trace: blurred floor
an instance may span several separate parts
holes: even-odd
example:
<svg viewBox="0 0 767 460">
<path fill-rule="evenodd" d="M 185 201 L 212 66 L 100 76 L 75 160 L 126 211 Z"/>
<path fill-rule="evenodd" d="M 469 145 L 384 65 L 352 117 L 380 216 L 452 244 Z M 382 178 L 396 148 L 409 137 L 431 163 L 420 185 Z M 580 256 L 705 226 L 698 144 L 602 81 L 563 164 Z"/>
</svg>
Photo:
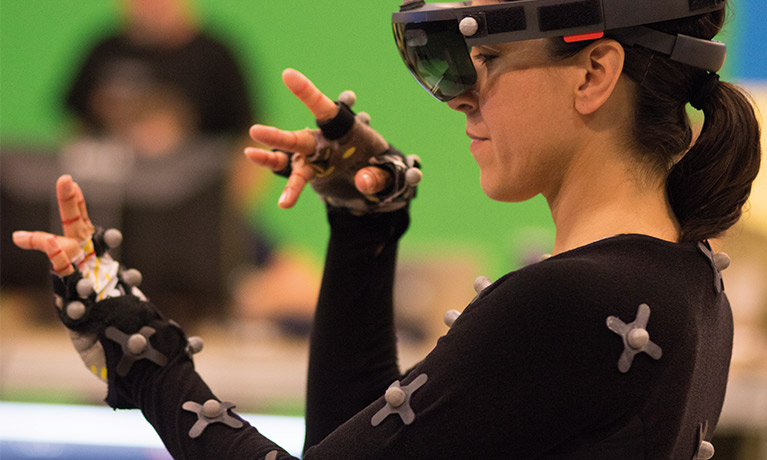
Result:
<svg viewBox="0 0 767 460">
<path fill-rule="evenodd" d="M 239 321 L 228 324 L 202 324 L 187 333 L 200 336 L 204 339 L 204 351 L 194 356 L 197 370 L 220 398 L 235 402 L 240 410 L 251 412 L 301 415 L 303 410 L 308 352 L 308 340 L 300 336 L 284 334 L 284 329 L 266 322 L 252 323 Z M 53 321 L 40 321 L 25 314 L 37 300 L 5 288 L 0 294 L 0 400 L 89 404 L 103 404 L 107 388 L 86 369 L 73 349 L 65 329 Z M 410 367 L 425 355 L 424 345 L 404 344 L 400 361 L 403 369 Z"/>
</svg>

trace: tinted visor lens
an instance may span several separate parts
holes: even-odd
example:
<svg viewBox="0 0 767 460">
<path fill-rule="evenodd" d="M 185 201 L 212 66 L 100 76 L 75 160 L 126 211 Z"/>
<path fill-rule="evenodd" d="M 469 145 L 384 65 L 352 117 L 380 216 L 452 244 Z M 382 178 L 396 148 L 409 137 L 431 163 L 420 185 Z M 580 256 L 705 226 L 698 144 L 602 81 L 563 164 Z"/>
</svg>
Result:
<svg viewBox="0 0 767 460">
<path fill-rule="evenodd" d="M 422 86 L 440 101 L 447 102 L 462 93 L 476 83 L 476 74 L 466 42 L 461 34 L 456 20 L 445 20 L 420 23 L 393 23 L 394 35 L 400 54 L 411 73 Z"/>
</svg>

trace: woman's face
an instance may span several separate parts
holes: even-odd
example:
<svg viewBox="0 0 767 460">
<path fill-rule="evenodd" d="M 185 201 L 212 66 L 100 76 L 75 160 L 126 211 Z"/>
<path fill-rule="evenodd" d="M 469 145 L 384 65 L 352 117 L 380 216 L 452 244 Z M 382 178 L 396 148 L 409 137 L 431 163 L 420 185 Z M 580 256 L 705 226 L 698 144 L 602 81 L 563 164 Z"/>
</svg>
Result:
<svg viewBox="0 0 767 460">
<path fill-rule="evenodd" d="M 557 62 L 548 57 L 544 39 L 475 47 L 470 52 L 477 72 L 477 83 L 473 88 L 448 103 L 450 107 L 465 114 L 467 119 L 466 132 L 471 139 L 470 151 L 480 167 L 482 188 L 490 198 L 500 201 L 514 202 L 527 200 L 540 193 L 547 197 L 556 194 L 572 159 L 576 120 L 573 116 L 573 97 L 571 89 L 574 84 L 572 67 L 567 67 L 567 61 Z"/>
</svg>

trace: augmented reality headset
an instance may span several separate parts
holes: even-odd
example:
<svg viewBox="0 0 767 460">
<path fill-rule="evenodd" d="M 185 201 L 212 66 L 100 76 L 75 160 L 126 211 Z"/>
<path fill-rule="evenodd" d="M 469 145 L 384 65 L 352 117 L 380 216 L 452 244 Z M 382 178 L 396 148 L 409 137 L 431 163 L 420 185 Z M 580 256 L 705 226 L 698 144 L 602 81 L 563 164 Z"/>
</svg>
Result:
<svg viewBox="0 0 767 460">
<path fill-rule="evenodd" d="M 708 13 L 725 7 L 725 0 L 513 0 L 501 3 L 471 6 L 471 2 L 435 3 L 426 4 L 423 0 L 404 0 L 399 12 L 394 13 L 392 19 L 395 39 L 400 53 L 410 72 L 422 86 L 440 101 L 449 101 L 475 85 L 477 75 L 469 53 L 472 46 L 486 45 L 550 37 L 561 37 L 568 42 L 597 39 L 606 35 L 617 40 L 625 46 L 641 46 L 666 55 L 672 60 L 715 72 L 723 66 L 727 47 L 721 42 L 659 32 L 643 25 Z"/>
</svg>

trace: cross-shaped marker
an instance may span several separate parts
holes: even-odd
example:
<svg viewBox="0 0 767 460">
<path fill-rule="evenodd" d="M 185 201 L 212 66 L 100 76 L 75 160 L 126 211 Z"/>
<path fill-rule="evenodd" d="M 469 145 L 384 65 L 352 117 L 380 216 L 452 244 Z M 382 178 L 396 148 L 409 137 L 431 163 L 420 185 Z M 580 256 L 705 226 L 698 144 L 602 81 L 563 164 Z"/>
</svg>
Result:
<svg viewBox="0 0 767 460">
<path fill-rule="evenodd" d="M 609 316 L 606 321 L 608 328 L 612 331 L 621 336 L 624 344 L 624 350 L 619 359 L 618 366 L 620 372 L 625 373 L 630 369 L 635 355 L 643 351 L 656 360 L 660 359 L 662 355 L 662 349 L 650 340 L 646 327 L 650 314 L 650 307 L 646 304 L 642 304 L 638 307 L 638 311 L 634 321 L 627 324 L 614 316 Z"/>
<path fill-rule="evenodd" d="M 428 378 L 426 374 L 422 374 L 417 377 L 409 384 L 404 387 L 400 386 L 400 382 L 396 381 L 390 385 L 386 392 L 384 398 L 387 404 L 372 417 L 371 422 L 372 426 L 378 426 L 388 415 L 396 413 L 400 416 L 403 422 L 407 425 L 411 424 L 414 420 L 415 414 L 410 406 L 410 401 L 411 395 L 425 383 Z"/>
<path fill-rule="evenodd" d="M 194 439 L 200 436 L 208 425 L 215 423 L 222 423 L 235 429 L 243 427 L 243 422 L 231 416 L 227 411 L 236 406 L 230 402 L 220 402 L 214 399 L 210 399 L 202 405 L 193 401 L 187 401 L 182 405 L 182 409 L 198 414 L 198 421 L 193 425 L 189 432 L 189 436 Z"/>
<path fill-rule="evenodd" d="M 154 348 L 149 339 L 157 330 L 148 326 L 142 327 L 137 334 L 128 335 L 113 326 L 109 326 L 105 331 L 106 337 L 117 343 L 122 347 L 123 355 L 117 366 L 117 374 L 121 377 L 125 377 L 130 370 L 134 362 L 143 359 L 149 360 L 160 366 L 165 366 L 167 363 L 167 357 Z"/>
</svg>

